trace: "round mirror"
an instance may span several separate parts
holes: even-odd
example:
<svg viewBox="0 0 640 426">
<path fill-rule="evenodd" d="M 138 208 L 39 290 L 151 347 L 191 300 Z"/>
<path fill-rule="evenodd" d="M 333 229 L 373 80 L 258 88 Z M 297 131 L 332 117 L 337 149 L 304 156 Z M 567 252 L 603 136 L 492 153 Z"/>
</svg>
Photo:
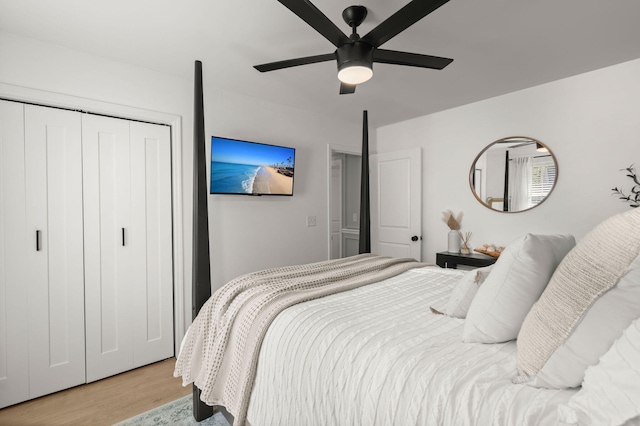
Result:
<svg viewBox="0 0 640 426">
<path fill-rule="evenodd" d="M 479 153 L 471 167 L 469 178 L 470 186 L 475 197 L 484 205 L 492 210 L 504 212 L 521 212 L 535 207 L 544 201 L 554 188 L 558 175 L 557 161 L 550 149 L 543 143 L 533 138 L 518 136 L 514 136 L 498 140 L 490 144 Z"/>
</svg>

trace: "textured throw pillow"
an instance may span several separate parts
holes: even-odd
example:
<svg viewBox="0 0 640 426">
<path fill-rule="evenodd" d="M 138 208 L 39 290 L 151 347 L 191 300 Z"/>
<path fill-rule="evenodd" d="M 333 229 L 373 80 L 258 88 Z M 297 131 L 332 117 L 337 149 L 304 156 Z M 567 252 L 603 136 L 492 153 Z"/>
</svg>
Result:
<svg viewBox="0 0 640 426">
<path fill-rule="evenodd" d="M 464 277 L 462 277 L 452 292 L 445 310 L 446 315 L 457 318 L 465 318 L 469 309 L 470 305 L 480 286 L 486 279 L 494 265 L 489 266 L 469 271 Z"/>
<path fill-rule="evenodd" d="M 518 354 L 517 364 L 519 375 L 515 382 L 531 382 L 559 348 L 563 345 L 598 299 L 617 284 L 622 276 L 628 272 L 629 268 L 640 252 L 640 209 L 635 209 L 608 219 L 591 231 L 561 262 L 544 292 L 527 316 L 520 331 L 517 344 Z M 562 384 L 566 387 L 574 386 L 562 378 L 555 378 L 555 385 Z M 615 339 L 620 330 L 615 330 L 611 333 Z M 599 321 L 607 321 L 604 317 Z M 547 374 L 546 381 L 550 380 Z"/>
<path fill-rule="evenodd" d="M 585 370 L 590 366 L 597 364 L 600 357 L 607 352 L 613 343 L 634 320 L 640 317 L 640 255 L 632 263 L 625 274 L 617 284 L 594 301 L 590 309 L 586 311 L 583 317 L 573 331 L 551 356 L 539 372 L 528 384 L 537 387 L 560 389 L 580 386 L 584 378 Z"/>
<path fill-rule="evenodd" d="M 507 246 L 495 264 L 489 276 L 479 289 L 470 306 L 464 326 L 463 342 L 498 343 L 514 340 L 517 336 L 523 321 L 527 313 L 543 292 L 554 271 L 563 258 L 575 245 L 575 238 L 570 235 L 541 235 L 527 234 Z"/>
<path fill-rule="evenodd" d="M 558 419 L 561 424 L 587 426 L 591 425 L 596 426 L 631 424 L 640 424 L 640 358 L 640 319 L 637 319 L 625 330 L 622 335 L 602 357 L 598 364 L 587 369 L 582 387 L 568 402 L 558 407 Z"/>
</svg>

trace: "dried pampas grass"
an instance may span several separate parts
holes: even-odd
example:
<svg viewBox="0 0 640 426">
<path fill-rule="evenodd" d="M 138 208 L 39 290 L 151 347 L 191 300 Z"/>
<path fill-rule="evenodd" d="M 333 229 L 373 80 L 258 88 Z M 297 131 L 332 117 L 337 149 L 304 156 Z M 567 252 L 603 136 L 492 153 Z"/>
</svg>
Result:
<svg viewBox="0 0 640 426">
<path fill-rule="evenodd" d="M 443 220 L 451 230 L 459 230 L 461 227 L 461 221 L 463 216 L 463 212 L 460 212 L 456 217 L 451 210 L 445 210 L 443 213 Z"/>
</svg>

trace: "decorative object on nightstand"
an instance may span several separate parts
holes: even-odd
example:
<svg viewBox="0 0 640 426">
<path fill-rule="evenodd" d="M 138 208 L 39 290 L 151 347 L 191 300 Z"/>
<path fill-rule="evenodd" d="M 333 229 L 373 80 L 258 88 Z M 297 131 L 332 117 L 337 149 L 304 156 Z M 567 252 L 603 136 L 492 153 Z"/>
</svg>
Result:
<svg viewBox="0 0 640 426">
<path fill-rule="evenodd" d="M 461 239 L 462 245 L 460 249 L 460 253 L 463 254 L 468 254 L 472 251 L 469 245 L 470 238 L 472 234 L 471 232 L 467 232 L 463 234 L 463 233 L 459 232 L 459 233 Z"/>
<path fill-rule="evenodd" d="M 448 234 L 448 251 L 452 253 L 459 253 L 461 246 L 461 239 L 459 231 L 461 226 L 461 221 L 463 216 L 463 212 L 460 212 L 456 217 L 451 210 L 447 210 L 443 212 L 443 220 L 447 225 L 450 229 L 450 231 Z"/>
<path fill-rule="evenodd" d="M 483 244 L 483 245 L 473 250 L 476 252 L 484 254 L 493 257 L 497 259 L 505 248 L 502 246 L 498 246 L 498 247 L 491 245 L 487 244 Z"/>
<path fill-rule="evenodd" d="M 611 190 L 613 191 L 612 195 L 618 195 L 620 200 L 624 202 L 629 203 L 631 208 L 636 208 L 640 206 L 640 181 L 634 168 L 634 164 L 624 169 L 620 169 L 620 171 L 626 171 L 627 175 L 626 176 L 632 179 L 635 185 L 631 189 L 629 195 L 625 195 L 622 188 L 615 187 Z"/>
</svg>

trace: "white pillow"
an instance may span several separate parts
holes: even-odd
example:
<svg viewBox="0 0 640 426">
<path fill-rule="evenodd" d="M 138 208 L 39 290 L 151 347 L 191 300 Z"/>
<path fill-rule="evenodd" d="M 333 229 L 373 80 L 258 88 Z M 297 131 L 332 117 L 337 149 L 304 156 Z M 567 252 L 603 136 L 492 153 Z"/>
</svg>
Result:
<svg viewBox="0 0 640 426">
<path fill-rule="evenodd" d="M 582 383 L 587 367 L 597 364 L 601 356 L 606 353 L 614 342 L 631 323 L 635 319 L 640 317 L 640 255 L 632 263 L 626 273 L 615 286 L 598 298 L 580 320 L 573 331 L 551 356 L 534 378 L 526 384 L 536 387 L 559 389 L 577 387 Z"/>
<path fill-rule="evenodd" d="M 587 369 L 582 387 L 567 403 L 558 406 L 558 420 L 565 424 L 578 424 L 582 426 L 596 425 L 600 426 L 630 424 L 640 424 L 640 367 L 640 319 L 635 319 L 622 335 L 602 357 L 598 364 Z"/>
<path fill-rule="evenodd" d="M 489 266 L 469 271 L 464 277 L 462 277 L 452 292 L 445 310 L 446 315 L 457 318 L 462 318 L 463 320 L 466 316 L 472 301 L 478 290 L 481 284 L 485 281 L 494 265 Z"/>
<path fill-rule="evenodd" d="M 541 295 L 555 270 L 564 257 L 575 245 L 575 238 L 570 235 L 541 235 L 527 234 L 508 245 L 497 260 L 491 273 L 477 293 L 470 306 L 464 326 L 463 342 L 497 343 L 515 340 L 528 312 Z"/>
<path fill-rule="evenodd" d="M 589 333 L 593 330 L 588 326 L 581 326 L 581 321 L 588 321 L 591 316 L 590 310 L 595 307 L 601 312 L 600 304 L 611 297 L 610 293 L 635 266 L 631 267 L 640 255 L 640 209 L 631 209 L 626 212 L 614 216 L 604 221 L 587 234 L 561 262 L 540 298 L 531 309 L 521 327 L 517 342 L 517 365 L 519 376 L 513 381 L 518 383 L 537 382 L 536 376 L 561 347 L 570 339 L 576 330 L 581 329 L 587 336 L 581 339 L 586 344 L 577 347 L 589 347 Z M 606 337 L 608 341 L 600 351 L 606 351 L 606 345 L 619 337 L 625 326 L 596 313 L 594 317 L 594 323 L 610 321 L 611 328 L 608 323 L 597 332 L 598 340 Z M 577 385 L 578 380 L 552 373 L 546 375 L 545 381 L 550 385 L 565 387 Z M 632 310 L 630 315 L 624 302 L 619 304 L 621 316 L 626 316 L 629 323 L 634 317 Z M 615 301 L 610 307 L 604 306 L 604 312 L 617 309 Z M 565 359 L 564 365 L 572 364 L 572 357 L 570 353 Z"/>
</svg>

